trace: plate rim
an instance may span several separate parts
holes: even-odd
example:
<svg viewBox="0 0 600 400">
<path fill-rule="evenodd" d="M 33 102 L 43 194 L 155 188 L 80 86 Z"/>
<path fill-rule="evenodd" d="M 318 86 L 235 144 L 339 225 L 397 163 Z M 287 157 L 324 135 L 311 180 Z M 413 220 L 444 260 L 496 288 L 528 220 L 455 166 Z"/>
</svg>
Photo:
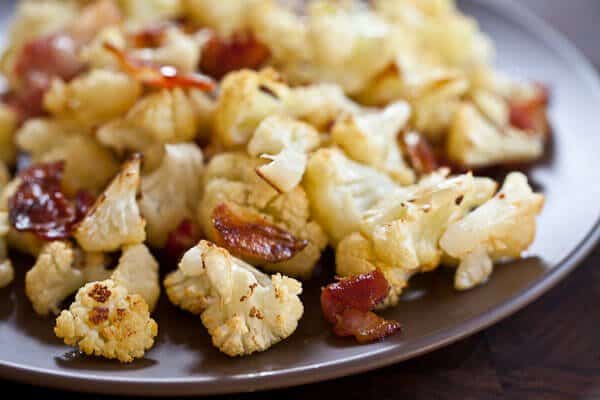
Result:
<svg viewBox="0 0 600 400">
<path fill-rule="evenodd" d="M 0 360 L 0 377 L 24 383 L 72 391 L 107 394 L 160 396 L 171 395 L 200 395 L 250 392 L 282 388 L 323 381 L 364 372 L 413 358 L 443 347 L 483 330 L 520 310 L 537 299 L 556 285 L 579 265 L 594 248 L 600 237 L 600 216 L 583 239 L 548 273 L 499 305 L 484 313 L 456 325 L 417 339 L 413 350 L 405 351 L 399 346 L 341 360 L 334 360 L 316 366 L 292 367 L 280 372 L 260 372 L 252 376 L 205 379 L 196 377 L 180 378 L 109 377 L 95 376 L 91 373 L 58 371 Z M 570 65 L 576 68 L 576 74 L 590 85 L 593 94 L 600 99 L 600 79 L 592 63 L 570 40 L 523 5 L 514 0 L 468 0 L 482 5 L 504 18 L 511 20 L 524 27 L 540 41 L 569 61 Z M 314 372 L 315 368 L 320 372 L 317 376 Z"/>
</svg>

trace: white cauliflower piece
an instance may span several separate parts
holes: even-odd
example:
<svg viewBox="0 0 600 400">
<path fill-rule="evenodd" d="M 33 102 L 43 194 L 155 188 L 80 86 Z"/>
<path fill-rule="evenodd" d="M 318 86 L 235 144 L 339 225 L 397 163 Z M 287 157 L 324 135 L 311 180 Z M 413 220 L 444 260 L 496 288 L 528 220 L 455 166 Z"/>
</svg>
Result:
<svg viewBox="0 0 600 400">
<path fill-rule="evenodd" d="M 386 175 L 370 167 L 358 163 L 347 158 L 341 150 L 333 148 L 319 150 L 310 156 L 306 172 L 304 177 L 303 186 L 310 201 L 313 216 L 327 234 L 331 243 L 335 245 L 346 236 L 358 230 L 363 213 L 386 195 L 402 190 L 395 182 Z"/>
<path fill-rule="evenodd" d="M 524 250 L 528 248 L 534 240 L 536 227 L 536 216 L 540 213 L 543 206 L 544 199 L 542 195 L 533 192 L 527 182 L 527 178 L 522 173 L 514 172 L 507 176 L 503 185 L 495 196 L 466 216 L 450 225 L 440 240 L 440 246 L 448 255 L 461 260 L 455 276 L 455 287 L 461 290 L 468 289 L 484 282 L 492 272 L 491 262 L 510 258 L 518 258 Z"/>
<path fill-rule="evenodd" d="M 212 338 L 213 344 L 228 356 L 240 356 L 266 350 L 278 342 L 288 337 L 294 332 L 303 313 L 303 306 L 299 298 L 302 288 L 300 282 L 279 274 L 269 277 L 242 261 L 233 257 L 225 250 L 205 241 L 201 241 L 197 246 L 191 249 L 184 255 L 177 271 L 170 274 L 165 281 L 169 298 L 177 305 L 201 304 L 205 307 L 198 307 L 192 310 L 201 313 L 201 319 Z M 195 297 L 189 300 L 188 296 Z"/>
<path fill-rule="evenodd" d="M 74 237 L 83 249 L 87 251 L 114 251 L 125 245 L 142 243 L 146 239 L 145 228 L 145 222 L 140 213 L 136 199 L 140 184 L 140 169 L 141 157 L 135 156 L 125 163 L 121 171 L 113 180 L 108 187 L 88 212 L 75 231 Z"/>
<path fill-rule="evenodd" d="M 98 139 L 102 144 L 120 152 L 128 150 L 143 151 L 157 144 L 191 141 L 195 136 L 197 128 L 197 123 L 192 105 L 186 93 L 178 88 L 173 90 L 163 90 L 151 93 L 141 98 L 129 111 L 124 117 L 112 121 L 100 127 L 96 134 Z"/>
<path fill-rule="evenodd" d="M 539 135 L 532 135 L 509 126 L 498 126 L 475 108 L 472 104 L 464 103 L 460 107 L 456 114 L 449 133 L 446 151 L 451 160 L 467 167 L 481 167 L 511 162 L 536 160 L 544 153 L 544 139 Z"/>
<path fill-rule="evenodd" d="M 268 116 L 284 113 L 285 105 L 283 101 L 287 96 L 289 88 L 278 81 L 278 77 L 274 70 L 264 70 L 259 73 L 248 70 L 242 70 L 228 74 L 222 81 L 214 118 L 214 129 L 217 140 L 226 147 L 235 147 L 245 145 L 261 121 Z"/>
<path fill-rule="evenodd" d="M 401 184 L 409 184 L 414 182 L 415 174 L 406 163 L 398 142 L 398 137 L 401 131 L 406 125 L 410 117 L 410 106 L 406 103 L 401 101 L 391 104 L 381 111 L 356 115 L 345 115 L 339 118 L 334 125 L 331 132 L 333 142 L 342 148 L 348 156 L 354 160 L 373 167 L 378 170 L 388 174 L 395 180 Z"/>
<path fill-rule="evenodd" d="M 106 279 L 111 273 L 105 268 L 108 264 L 108 258 L 99 253 L 84 253 L 73 247 L 70 243 L 61 241 L 52 241 L 44 246 L 36 261 L 35 265 L 27 272 L 25 279 L 25 292 L 37 314 L 44 316 L 50 313 L 58 314 L 62 302 L 86 283 L 100 279 Z"/>
<path fill-rule="evenodd" d="M 159 270 L 159 265 L 146 246 L 142 244 L 125 246 L 117 266 L 112 274 L 110 278 L 117 286 L 126 288 L 129 294 L 133 294 L 140 295 L 148 305 L 148 309 L 152 312 L 156 306 L 160 295 Z"/>
<path fill-rule="evenodd" d="M 210 0 L 181 0 L 183 5 L 183 9 L 186 16 L 190 18 L 196 25 L 206 27 L 216 31 L 221 37 L 228 37 L 244 28 L 246 24 L 247 10 L 250 4 L 254 2 L 253 0 L 247 0 L 243 1 L 235 0 L 221 0 L 217 2 Z"/>
<path fill-rule="evenodd" d="M 182 4 L 183 0 L 117 0 L 120 6 L 126 14 L 128 23 L 141 26 L 157 21 L 173 19 L 181 15 L 183 8 Z"/>
<path fill-rule="evenodd" d="M 252 223 L 271 224 L 293 236 L 296 241 L 306 241 L 306 246 L 285 261 L 272 262 L 254 258 L 247 260 L 269 271 L 277 272 L 296 277 L 309 278 L 327 242 L 327 238 L 318 223 L 314 221 L 310 211 L 310 205 L 306 194 L 301 186 L 297 186 L 288 193 L 279 193 L 256 174 L 255 169 L 261 165 L 259 160 L 240 153 L 225 153 L 214 157 L 205 169 L 205 181 L 204 194 L 198 210 L 199 221 L 207 238 L 213 241 L 217 241 L 217 233 L 214 228 L 213 217 L 216 209 L 224 203 L 228 208 L 236 211 L 236 214 L 252 217 Z"/>
<path fill-rule="evenodd" d="M 18 120 L 16 113 L 11 108 L 4 104 L 0 104 L 0 160 L 8 165 L 12 165 L 16 160 L 16 155 L 17 151 L 14 140 L 15 131 L 17 130 Z"/>
<path fill-rule="evenodd" d="M 105 123 L 126 113 L 135 103 L 142 92 L 142 86 L 137 80 L 130 78 L 128 74 L 102 69 L 94 69 L 66 83 L 59 79 L 54 79 L 49 89 L 44 96 L 44 102 L 45 108 L 58 118 L 75 120 L 79 125 L 92 127 Z M 105 101 L 108 97 L 112 101 Z"/>
<path fill-rule="evenodd" d="M 271 160 L 268 164 L 262 165 L 257 168 L 257 173 L 277 190 L 281 192 L 289 192 L 299 184 L 305 171 L 309 152 L 317 148 L 320 143 L 319 133 L 309 125 L 287 117 L 271 116 L 261 122 L 248 144 L 248 152 L 251 156 Z"/>
<path fill-rule="evenodd" d="M 67 310 L 63 310 L 57 319 L 54 331 L 57 337 L 62 338 L 67 345 L 76 346 L 85 354 L 100 356 L 111 359 L 117 359 L 122 362 L 130 362 L 137 358 L 143 357 L 146 351 L 152 347 L 159 328 L 156 323 L 150 316 L 148 306 L 140 295 L 134 294 L 129 294 L 125 288 L 108 279 L 103 281 L 88 283 L 78 291 L 75 300 Z"/>
<path fill-rule="evenodd" d="M 196 209 L 200 200 L 203 165 L 203 156 L 199 147 L 190 143 L 165 145 L 165 153 L 160 167 L 148 175 L 142 176 L 141 187 L 141 198 L 138 202 L 141 212 L 147 223 L 147 234 L 149 243 L 156 247 L 163 247 L 167 239 L 169 233 L 173 230 L 185 219 L 195 220 Z"/>
<path fill-rule="evenodd" d="M 92 69 L 109 69 L 116 70 L 119 68 L 119 64 L 112 53 L 105 48 L 105 44 L 109 44 L 120 50 L 125 50 L 127 46 L 127 40 L 121 26 L 107 26 L 97 33 L 95 37 L 88 43 L 83 45 L 79 53 L 79 57 L 83 63 L 87 64 Z"/>
</svg>

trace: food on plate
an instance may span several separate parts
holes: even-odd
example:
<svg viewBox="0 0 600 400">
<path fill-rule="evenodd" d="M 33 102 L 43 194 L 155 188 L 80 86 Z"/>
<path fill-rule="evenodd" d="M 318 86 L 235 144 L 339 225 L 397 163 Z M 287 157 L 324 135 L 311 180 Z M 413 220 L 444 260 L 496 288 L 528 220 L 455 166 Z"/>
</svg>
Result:
<svg viewBox="0 0 600 400">
<path fill-rule="evenodd" d="M 9 251 L 16 250 L 36 257 L 25 273 L 25 292 L 36 315 L 57 314 L 55 334 L 84 353 L 130 362 L 152 348 L 159 327 L 151 315 L 160 299 L 162 283 L 172 304 L 199 317 L 218 349 L 230 356 L 243 356 L 266 350 L 294 333 L 303 315 L 302 283 L 324 272 L 336 274 L 336 281 L 321 288 L 321 309 L 337 337 L 354 337 L 359 344 L 379 340 L 400 331 L 400 324 L 377 315 L 378 310 L 398 305 L 413 275 L 429 273 L 443 265 L 455 270 L 454 288 L 462 291 L 486 283 L 496 263 L 519 258 L 532 244 L 545 197 L 533 191 L 523 172 L 509 172 L 499 190 L 497 181 L 483 175 L 493 167 L 530 166 L 544 158 L 551 138 L 549 117 L 550 91 L 544 84 L 511 79 L 493 67 L 494 45 L 472 18 L 461 13 L 452 0 L 420 1 L 358 1 L 312 0 L 294 4 L 280 1 L 136 0 L 20 0 L 0 64 L 7 88 L 0 96 L 0 287 L 9 286 L 15 275 Z M 328 246 L 335 255 L 335 265 L 318 265 Z"/>
</svg>

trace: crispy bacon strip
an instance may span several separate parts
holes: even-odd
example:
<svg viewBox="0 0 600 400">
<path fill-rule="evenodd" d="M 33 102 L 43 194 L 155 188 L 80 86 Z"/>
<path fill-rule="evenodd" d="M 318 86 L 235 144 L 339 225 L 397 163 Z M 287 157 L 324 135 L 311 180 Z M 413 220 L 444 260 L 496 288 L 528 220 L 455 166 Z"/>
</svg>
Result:
<svg viewBox="0 0 600 400">
<path fill-rule="evenodd" d="M 410 163 L 417 173 L 421 175 L 430 173 L 436 170 L 439 166 L 439 165 L 434 152 L 428 141 L 419 133 L 412 131 L 402 132 L 400 138 L 401 146 L 408 157 Z"/>
<path fill-rule="evenodd" d="M 222 203 L 213 210 L 212 222 L 215 240 L 216 244 L 225 248 L 238 257 L 257 263 L 274 263 L 289 260 L 308 245 L 308 240 L 299 240 L 288 232 L 278 227 L 259 216 L 236 214 L 226 203 Z"/>
<path fill-rule="evenodd" d="M 540 134 L 547 138 L 550 129 L 547 114 L 547 108 L 550 96 L 549 89 L 545 86 L 541 84 L 537 84 L 537 94 L 531 98 L 524 101 L 509 101 L 509 112 L 510 124 L 514 127 L 535 135 Z"/>
<path fill-rule="evenodd" d="M 165 247 L 166 254 L 173 260 L 179 260 L 184 253 L 195 245 L 200 239 L 201 235 L 198 226 L 188 219 L 184 219 L 172 232 L 169 233 Z"/>
<path fill-rule="evenodd" d="M 220 79 L 229 72 L 246 68 L 249 69 L 258 69 L 270 56 L 270 51 L 264 44 L 257 40 L 253 34 L 249 32 L 240 32 L 227 39 L 222 38 L 215 34 L 210 39 L 203 48 L 199 67 L 201 71 L 216 79 Z"/>
<path fill-rule="evenodd" d="M 104 48 L 112 53 L 117 59 L 124 70 L 131 75 L 143 83 L 149 86 L 161 89 L 186 88 L 193 88 L 205 91 L 211 91 L 215 88 L 215 84 L 213 80 L 206 76 L 201 74 L 182 74 L 178 73 L 177 69 L 171 66 L 158 66 L 131 57 L 122 50 L 109 43 L 104 43 Z"/>
<path fill-rule="evenodd" d="M 9 221 L 15 230 L 22 232 L 31 232 L 40 238 L 46 240 L 64 239 L 69 237 L 75 225 L 83 215 L 84 202 L 88 203 L 81 197 L 73 203 L 62 191 L 61 185 L 64 168 L 64 161 L 58 161 L 49 163 L 36 164 L 23 171 L 19 176 L 21 182 L 14 195 L 9 198 Z"/>
<path fill-rule="evenodd" d="M 369 273 L 339 280 L 322 289 L 321 296 L 321 308 L 326 320 L 334 325 L 333 330 L 334 334 L 341 337 L 354 336 L 359 343 L 365 343 L 380 340 L 400 330 L 401 326 L 398 322 L 387 320 L 370 311 L 386 297 L 390 289 L 388 282 L 378 269 Z"/>
</svg>

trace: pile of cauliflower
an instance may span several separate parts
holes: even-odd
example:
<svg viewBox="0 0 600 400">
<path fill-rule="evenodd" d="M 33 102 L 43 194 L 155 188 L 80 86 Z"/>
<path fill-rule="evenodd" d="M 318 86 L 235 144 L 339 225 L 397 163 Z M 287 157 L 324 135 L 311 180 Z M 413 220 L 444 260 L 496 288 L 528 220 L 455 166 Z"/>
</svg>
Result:
<svg viewBox="0 0 600 400">
<path fill-rule="evenodd" d="M 198 329 L 206 328 L 215 347 L 231 357 L 263 351 L 292 335 L 303 317 L 302 282 L 312 278 L 322 253 L 329 245 L 335 252 L 335 275 L 348 278 L 380 269 L 391 288 L 380 308 L 396 306 L 412 275 L 432 271 L 442 265 L 455 269 L 454 287 L 462 291 L 487 282 L 496 263 L 518 258 L 532 244 L 544 197 L 532 191 L 524 174 L 511 171 L 501 183 L 476 174 L 480 168 L 516 162 L 531 163 L 542 157 L 548 137 L 545 91 L 539 85 L 512 81 L 493 69 L 493 45 L 471 18 L 460 13 L 452 0 L 307 1 L 301 13 L 274 0 L 80 0 L 20 1 L 0 64 L 8 88 L 0 104 L 0 288 L 10 284 L 15 275 L 8 248 L 36 257 L 25 275 L 25 293 L 39 316 L 56 315 L 55 336 L 86 354 L 132 362 L 154 346 L 159 324 L 152 317 L 163 287 L 171 304 L 199 317 Z M 52 238 L 18 224 L 59 215 L 71 221 L 62 237 Z M 60 189 L 25 174 L 24 165 L 44 166 L 61 160 Z M 28 185 L 56 190 L 51 199 L 27 192 L 30 203 L 20 204 Z M 61 214 L 52 207 L 68 203 L 74 206 Z M 173 264 L 159 266 L 157 253 Z M 56 37 L 62 37 L 62 48 L 52 47 Z M 40 109 L 30 107 L 35 97 Z"/>
</svg>

